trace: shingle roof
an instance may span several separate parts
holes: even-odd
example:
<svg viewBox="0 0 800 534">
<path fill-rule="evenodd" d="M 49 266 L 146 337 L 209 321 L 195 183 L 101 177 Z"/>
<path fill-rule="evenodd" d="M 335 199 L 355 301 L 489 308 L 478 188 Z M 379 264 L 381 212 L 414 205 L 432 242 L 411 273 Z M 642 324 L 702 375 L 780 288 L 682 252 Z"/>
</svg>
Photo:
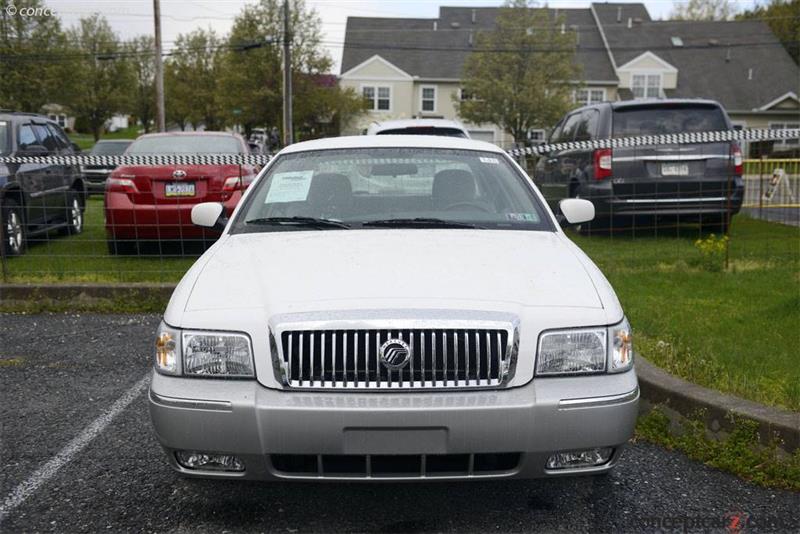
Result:
<svg viewBox="0 0 800 534">
<path fill-rule="evenodd" d="M 797 92 L 800 79 L 800 70 L 765 23 L 758 21 L 664 21 L 637 24 L 614 31 L 606 31 L 607 40 L 619 68 L 648 50 L 678 69 L 678 87 L 670 92 L 670 96 L 705 98 L 717 100 L 730 110 L 750 110 L 758 108 L 791 91 Z M 671 37 L 680 37 L 683 43 L 682 48 L 672 45 Z M 749 75 L 752 68 L 752 80 Z"/>
<path fill-rule="evenodd" d="M 441 7 L 439 19 L 409 19 L 348 17 L 342 64 L 342 73 L 349 70 L 375 55 L 379 55 L 411 75 L 422 78 L 457 79 L 461 77 L 465 59 L 471 50 L 470 33 L 474 40 L 478 31 L 492 29 L 500 8 L 481 8 Z M 607 54 L 603 49 L 602 39 L 589 9 L 549 9 L 552 14 L 564 15 L 566 26 L 578 26 L 580 34 L 576 59 L 583 69 L 582 76 L 585 80 L 617 80 Z"/>
</svg>

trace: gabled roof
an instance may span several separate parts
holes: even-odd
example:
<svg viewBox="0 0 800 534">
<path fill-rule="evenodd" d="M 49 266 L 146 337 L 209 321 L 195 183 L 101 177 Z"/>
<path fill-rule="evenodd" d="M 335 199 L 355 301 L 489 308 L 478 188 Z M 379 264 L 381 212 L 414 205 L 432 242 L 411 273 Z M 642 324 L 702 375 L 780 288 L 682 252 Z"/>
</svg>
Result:
<svg viewBox="0 0 800 534">
<path fill-rule="evenodd" d="M 412 76 L 429 79 L 461 79 L 464 61 L 472 49 L 469 39 L 475 40 L 478 31 L 493 29 L 500 8 L 441 7 L 439 19 L 381 18 L 349 17 L 347 22 L 341 72 L 345 72 L 377 54 Z M 567 27 L 578 26 L 580 34 L 576 60 L 583 67 L 582 78 L 588 81 L 616 81 L 616 76 L 607 54 L 603 49 L 602 39 L 589 9 L 547 9 L 552 16 L 564 15 Z"/>
<path fill-rule="evenodd" d="M 677 89 L 666 91 L 669 97 L 706 98 L 714 99 L 730 110 L 755 110 L 789 92 L 797 90 L 800 70 L 766 24 L 760 21 L 657 21 L 634 24 L 631 28 L 624 27 L 605 32 L 612 53 L 618 65 L 624 65 L 648 50 L 678 70 Z M 680 37 L 684 46 L 674 46 L 671 37 Z"/>
</svg>

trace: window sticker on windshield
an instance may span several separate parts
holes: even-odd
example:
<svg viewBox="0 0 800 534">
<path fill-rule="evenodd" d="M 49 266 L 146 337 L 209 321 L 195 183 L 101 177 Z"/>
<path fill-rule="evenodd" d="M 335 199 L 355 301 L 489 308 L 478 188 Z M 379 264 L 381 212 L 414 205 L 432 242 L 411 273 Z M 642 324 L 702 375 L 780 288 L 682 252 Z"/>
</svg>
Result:
<svg viewBox="0 0 800 534">
<path fill-rule="evenodd" d="M 499 162 L 500 161 L 496 158 L 490 157 L 479 157 L 480 161 L 483 163 L 494 164 L 498 164 Z"/>
<path fill-rule="evenodd" d="M 535 214 L 527 213 L 507 213 L 506 215 L 507 219 L 514 221 L 530 221 L 534 222 L 539 221 Z"/>
<path fill-rule="evenodd" d="M 314 170 L 300 171 L 276 173 L 272 178 L 269 190 L 265 199 L 265 204 L 274 203 L 305 201 L 308 195 Z"/>
</svg>

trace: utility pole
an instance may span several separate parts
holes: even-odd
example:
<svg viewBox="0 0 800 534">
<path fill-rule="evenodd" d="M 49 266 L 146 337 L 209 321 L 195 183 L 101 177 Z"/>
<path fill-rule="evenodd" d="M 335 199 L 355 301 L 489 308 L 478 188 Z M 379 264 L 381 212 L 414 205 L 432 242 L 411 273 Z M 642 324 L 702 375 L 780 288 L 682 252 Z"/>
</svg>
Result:
<svg viewBox="0 0 800 534">
<path fill-rule="evenodd" d="M 165 120 L 164 87 L 163 78 L 162 46 L 161 37 L 160 4 L 160 0 L 153 0 L 154 10 L 155 38 L 155 72 L 156 106 L 156 130 L 163 133 L 166 129 Z"/>
<path fill-rule="evenodd" d="M 284 18 L 284 26 L 283 30 L 284 38 L 283 46 L 284 50 L 283 59 L 284 63 L 283 74 L 283 126 L 284 132 L 283 147 L 293 143 L 292 102 L 292 83 L 291 60 L 291 45 L 292 37 L 290 29 L 290 21 L 289 0 L 284 0 L 283 12 Z"/>
</svg>

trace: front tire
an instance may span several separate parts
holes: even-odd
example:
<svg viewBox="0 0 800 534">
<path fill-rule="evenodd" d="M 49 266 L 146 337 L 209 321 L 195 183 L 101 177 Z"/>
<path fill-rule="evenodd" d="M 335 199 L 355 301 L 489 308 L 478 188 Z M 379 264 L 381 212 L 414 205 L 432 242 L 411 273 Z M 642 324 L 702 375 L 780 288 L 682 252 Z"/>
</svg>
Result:
<svg viewBox="0 0 800 534">
<path fill-rule="evenodd" d="M 18 203 L 14 200 L 10 199 L 5 199 L 2 211 L 3 239 L 2 245 L 7 256 L 18 256 L 24 253 L 26 246 L 26 233 L 22 210 Z"/>
</svg>

